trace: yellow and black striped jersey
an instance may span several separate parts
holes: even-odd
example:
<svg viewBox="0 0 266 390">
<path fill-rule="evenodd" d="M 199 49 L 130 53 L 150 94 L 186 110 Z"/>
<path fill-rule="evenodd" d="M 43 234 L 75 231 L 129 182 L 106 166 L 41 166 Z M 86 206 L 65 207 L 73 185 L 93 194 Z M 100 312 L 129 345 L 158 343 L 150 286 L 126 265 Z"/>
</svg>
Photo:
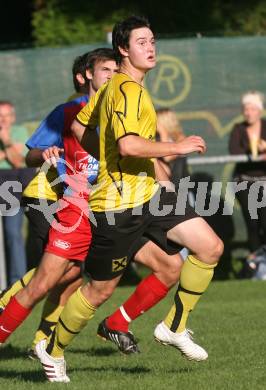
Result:
<svg viewBox="0 0 266 390">
<path fill-rule="evenodd" d="M 102 86 L 96 94 L 85 107 L 81 110 L 77 116 L 77 120 L 82 124 L 91 128 L 100 127 L 100 155 L 99 174 L 96 188 L 93 189 L 90 196 L 90 206 L 93 211 L 99 212 L 109 210 L 132 208 L 149 201 L 158 189 L 158 185 L 155 181 L 155 176 L 153 160 L 149 158 L 120 157 L 117 141 L 122 137 L 132 134 L 151 140 L 155 140 L 156 128 L 156 114 L 150 96 L 145 88 L 133 80 L 127 75 L 123 73 L 117 73 L 109 82 Z"/>
</svg>

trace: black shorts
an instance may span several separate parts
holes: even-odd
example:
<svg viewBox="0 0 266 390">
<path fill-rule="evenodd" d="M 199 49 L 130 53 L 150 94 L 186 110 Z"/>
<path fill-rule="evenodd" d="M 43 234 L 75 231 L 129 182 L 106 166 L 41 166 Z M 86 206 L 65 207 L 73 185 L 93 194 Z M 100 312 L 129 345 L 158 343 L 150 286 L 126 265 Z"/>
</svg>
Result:
<svg viewBox="0 0 266 390">
<path fill-rule="evenodd" d="M 26 244 L 27 254 L 27 268 L 30 269 L 38 266 L 43 255 L 45 247 L 47 243 L 50 226 L 50 224 L 45 217 L 42 211 L 31 207 L 31 205 L 39 205 L 39 199 L 35 198 L 26 197 L 22 197 L 21 204 L 25 209 L 25 214 L 28 220 L 28 235 Z M 50 206 L 55 202 L 47 199 L 47 204 Z"/>
<path fill-rule="evenodd" d="M 154 242 L 170 255 L 179 252 L 181 247 L 167 239 L 167 231 L 179 224 L 187 220 L 198 217 L 194 210 L 187 204 L 183 215 L 176 214 L 177 194 L 174 192 L 167 192 L 165 188 L 161 188 L 150 201 L 138 207 L 117 212 L 100 212 L 93 214 L 98 226 L 91 224 L 92 232 L 92 240 L 90 249 L 86 260 L 85 269 L 88 274 L 95 280 L 110 280 L 123 273 L 125 269 L 138 250 L 150 240 Z M 168 206 L 168 210 L 164 209 Z"/>
</svg>

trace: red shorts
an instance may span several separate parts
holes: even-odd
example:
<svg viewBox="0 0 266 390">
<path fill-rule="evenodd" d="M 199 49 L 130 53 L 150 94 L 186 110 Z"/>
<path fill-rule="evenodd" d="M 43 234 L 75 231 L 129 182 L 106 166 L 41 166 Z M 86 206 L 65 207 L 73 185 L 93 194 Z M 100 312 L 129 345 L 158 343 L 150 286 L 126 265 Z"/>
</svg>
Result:
<svg viewBox="0 0 266 390">
<path fill-rule="evenodd" d="M 49 239 L 45 251 L 70 260 L 75 260 L 84 261 L 91 243 L 91 227 L 87 216 L 74 204 L 66 202 L 66 207 L 56 212 L 56 217 L 51 226 L 49 232 Z"/>
</svg>

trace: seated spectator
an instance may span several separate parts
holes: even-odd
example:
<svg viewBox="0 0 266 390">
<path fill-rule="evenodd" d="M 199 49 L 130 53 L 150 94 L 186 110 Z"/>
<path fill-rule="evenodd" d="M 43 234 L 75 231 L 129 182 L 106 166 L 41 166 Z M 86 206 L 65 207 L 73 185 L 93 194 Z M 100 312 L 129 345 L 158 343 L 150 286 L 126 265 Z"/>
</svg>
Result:
<svg viewBox="0 0 266 390">
<path fill-rule="evenodd" d="M 21 126 L 14 125 L 16 120 L 15 107 L 11 102 L 5 101 L 0 101 L 0 168 L 1 184 L 9 180 L 14 181 L 23 182 L 25 174 L 24 170 L 19 169 L 24 166 L 24 155 L 26 151 L 24 144 L 28 137 L 27 129 Z M 26 258 L 24 245 L 24 241 L 22 233 L 23 217 L 23 209 L 19 206 L 19 198 L 17 202 L 9 206 L 3 217 L 3 223 L 7 265 L 8 275 L 8 284 L 12 284 L 26 273 Z M 2 198 L 1 203 L 4 203 Z"/>
<path fill-rule="evenodd" d="M 255 160 L 258 154 L 266 153 L 266 120 L 262 118 L 264 97 L 258 90 L 245 93 L 242 97 L 242 109 L 244 121 L 235 125 L 231 133 L 229 143 L 229 153 L 235 155 L 240 155 L 242 154 L 251 155 Z M 249 250 L 252 252 L 256 251 L 261 245 L 266 243 L 266 207 L 258 208 L 258 219 L 252 219 L 248 208 L 249 194 L 249 190 L 252 184 L 257 181 L 266 181 L 266 167 L 264 162 L 249 161 L 244 163 L 237 163 L 233 173 L 233 179 L 237 182 L 248 181 L 247 189 L 237 192 L 236 196 L 240 204 L 247 229 Z M 265 191 L 261 185 L 258 202 L 266 196 Z"/>
<path fill-rule="evenodd" d="M 156 110 L 157 116 L 157 130 L 158 140 L 165 142 L 173 141 L 174 142 L 178 142 L 182 140 L 185 136 L 176 114 L 173 110 L 167 108 Z M 174 184 L 178 191 L 179 180 L 189 175 L 186 157 L 167 156 L 162 159 L 164 163 L 164 167 L 169 176 L 171 180 Z"/>
<path fill-rule="evenodd" d="M 162 108 L 156 110 L 157 118 L 157 140 L 164 142 L 178 142 L 182 140 L 185 136 L 182 128 L 178 120 L 176 113 L 172 110 L 168 108 Z M 189 175 L 186 157 L 167 156 L 159 160 L 162 162 L 164 168 L 170 179 L 170 181 L 174 184 L 176 192 L 178 192 L 179 185 L 180 179 L 189 176 Z M 191 206 L 194 206 L 194 197 L 193 192 L 189 191 L 188 196 L 188 201 Z M 184 260 L 188 255 L 188 251 L 185 247 L 180 253 Z"/>
</svg>

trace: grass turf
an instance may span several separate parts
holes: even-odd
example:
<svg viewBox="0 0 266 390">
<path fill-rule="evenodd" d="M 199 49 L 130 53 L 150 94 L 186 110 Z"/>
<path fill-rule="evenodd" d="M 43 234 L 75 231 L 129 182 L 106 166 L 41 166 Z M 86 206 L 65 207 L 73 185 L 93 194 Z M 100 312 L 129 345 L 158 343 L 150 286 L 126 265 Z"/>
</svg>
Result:
<svg viewBox="0 0 266 390">
<path fill-rule="evenodd" d="M 71 384 L 49 384 L 45 379 L 38 362 L 27 359 L 24 354 L 30 344 L 33 332 L 38 323 L 41 307 L 37 308 L 25 323 L 12 336 L 8 344 L 0 349 L 0 389 L 14 390 L 56 388 L 87 389 L 108 390 L 143 389 L 216 390 L 214 389 L 254 390 L 266 388 L 265 352 L 265 330 L 266 326 L 265 299 L 265 282 L 245 281 L 213 282 L 193 313 L 190 318 L 189 325 L 195 332 L 195 339 L 209 352 L 209 358 L 206 362 L 198 363 L 186 361 L 176 349 L 156 343 L 153 339 L 153 330 L 158 321 L 164 317 L 173 299 L 173 292 L 157 306 L 134 322 L 131 328 L 139 340 L 141 354 L 132 356 L 122 356 L 112 343 L 103 341 L 95 336 L 98 323 L 115 309 L 131 292 L 133 288 L 123 287 L 118 288 L 111 300 L 99 309 L 95 317 L 74 341 L 65 353 Z"/>
</svg>

